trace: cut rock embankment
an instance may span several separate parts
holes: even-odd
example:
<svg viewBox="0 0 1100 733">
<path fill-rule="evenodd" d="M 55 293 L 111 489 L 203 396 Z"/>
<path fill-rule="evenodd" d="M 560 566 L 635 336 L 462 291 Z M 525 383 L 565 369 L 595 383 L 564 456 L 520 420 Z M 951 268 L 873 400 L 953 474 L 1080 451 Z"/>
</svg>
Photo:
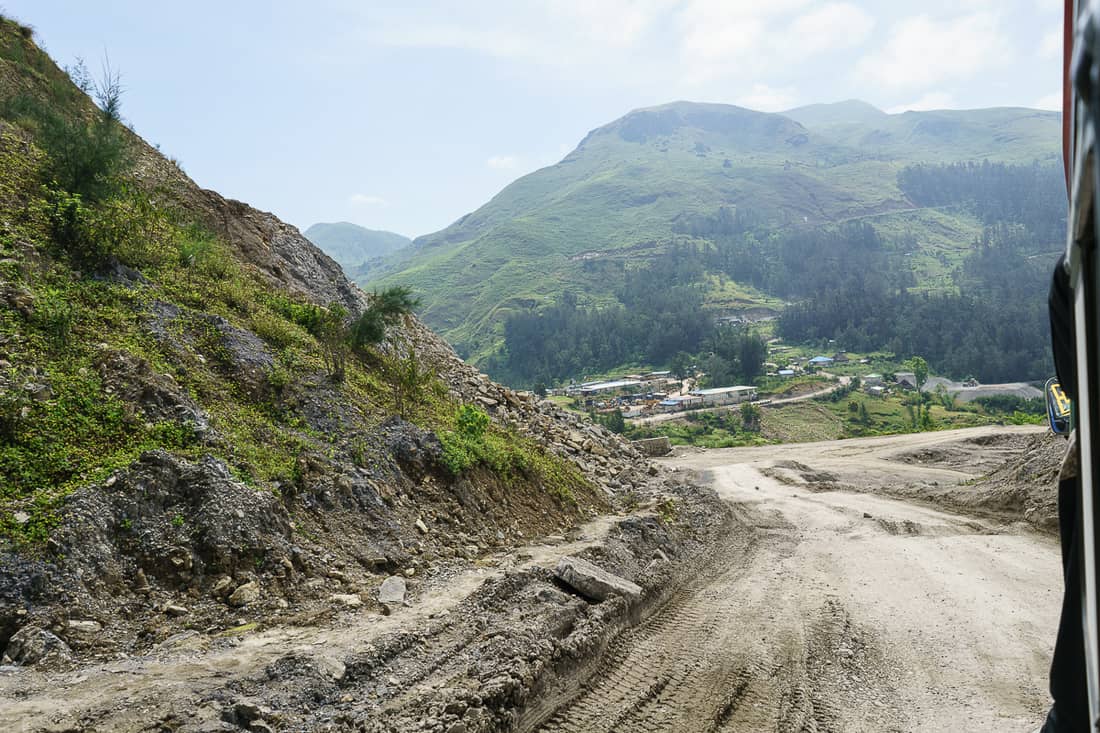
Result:
<svg viewBox="0 0 1100 733">
<path fill-rule="evenodd" d="M 262 711 L 261 719 L 276 730 L 451 731 L 512 730 L 524 713 L 593 663 L 613 636 L 663 605 L 688 577 L 693 577 L 716 543 L 742 536 L 737 520 L 712 492 L 696 488 L 676 474 L 665 474 L 639 493 L 644 506 L 632 515 L 596 522 L 520 550 L 496 552 L 458 575 L 426 580 L 386 617 L 366 607 L 346 610 L 339 617 L 321 617 L 308 624 L 280 624 L 238 636 L 186 635 L 149 653 L 61 675 L 44 668 L 0 673 L 0 719 L 10 726 L 62 725 L 92 718 L 110 730 L 142 730 L 155 723 L 180 731 L 231 730 L 242 724 L 237 712 L 244 706 Z M 598 604 L 558 581 L 552 570 L 564 556 L 576 558 L 640 587 L 640 597 L 626 597 L 614 591 Z M 125 674 L 125 690 L 112 684 L 117 674 Z"/>
</svg>

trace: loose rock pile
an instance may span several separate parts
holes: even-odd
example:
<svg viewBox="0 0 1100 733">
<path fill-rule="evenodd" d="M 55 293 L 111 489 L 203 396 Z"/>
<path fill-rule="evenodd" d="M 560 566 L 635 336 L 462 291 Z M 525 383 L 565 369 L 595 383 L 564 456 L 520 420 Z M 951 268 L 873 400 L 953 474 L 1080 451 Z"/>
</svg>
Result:
<svg viewBox="0 0 1100 733">
<path fill-rule="evenodd" d="M 588 477 L 596 482 L 611 496 L 636 490 L 658 472 L 629 441 L 584 417 L 564 410 L 547 400 L 539 401 L 533 393 L 513 390 L 498 384 L 460 359 L 448 345 L 415 320 L 409 320 L 401 337 L 417 345 L 420 357 L 437 366 L 440 375 L 456 397 L 484 408 L 498 424 L 514 428 L 521 434 L 531 438 L 555 454 L 572 462 Z"/>
</svg>

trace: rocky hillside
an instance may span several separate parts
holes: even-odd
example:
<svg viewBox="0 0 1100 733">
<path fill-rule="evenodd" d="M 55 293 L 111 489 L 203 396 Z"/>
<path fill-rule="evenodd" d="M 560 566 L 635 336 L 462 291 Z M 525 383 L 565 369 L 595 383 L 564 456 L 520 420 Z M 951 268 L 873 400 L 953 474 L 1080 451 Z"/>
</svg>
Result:
<svg viewBox="0 0 1100 733">
<path fill-rule="evenodd" d="M 351 331 L 377 303 L 348 281 L 334 261 L 276 217 L 198 187 L 179 168 L 118 123 L 110 85 L 79 87 L 35 46 L 31 30 L 0 19 L 0 646 L 5 664 L 56 665 L 141 651 L 180 633 L 239 634 L 264 623 L 316 617 L 350 607 L 387 608 L 379 597 L 397 604 L 426 576 L 474 563 L 491 550 L 566 528 L 630 495 L 655 472 L 621 439 L 531 397 L 502 388 L 458 359 L 448 346 L 410 315 L 388 318 L 381 339 L 363 339 Z"/>
</svg>

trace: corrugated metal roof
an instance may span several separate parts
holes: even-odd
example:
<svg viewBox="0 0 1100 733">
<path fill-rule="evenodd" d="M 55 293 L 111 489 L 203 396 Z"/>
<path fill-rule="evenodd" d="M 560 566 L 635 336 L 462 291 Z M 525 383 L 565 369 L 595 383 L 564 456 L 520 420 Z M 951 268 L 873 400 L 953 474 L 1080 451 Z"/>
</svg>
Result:
<svg viewBox="0 0 1100 733">
<path fill-rule="evenodd" d="M 730 386 L 726 387 L 721 387 L 702 389 L 692 390 L 689 394 L 700 396 L 719 394 L 738 392 L 749 390 L 756 390 L 756 387 L 750 386 Z"/>
<path fill-rule="evenodd" d="M 642 382 L 635 380 L 616 380 L 618 381 L 601 382 L 585 384 L 581 386 L 582 391 L 589 390 L 601 391 L 604 390 L 621 388 L 631 386 L 638 386 Z"/>
</svg>

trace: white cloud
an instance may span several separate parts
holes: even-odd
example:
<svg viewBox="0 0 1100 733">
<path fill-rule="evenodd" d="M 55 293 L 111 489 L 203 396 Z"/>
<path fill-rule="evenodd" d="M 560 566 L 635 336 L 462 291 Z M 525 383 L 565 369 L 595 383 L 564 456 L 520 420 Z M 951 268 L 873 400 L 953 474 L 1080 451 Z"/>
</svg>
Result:
<svg viewBox="0 0 1100 733">
<path fill-rule="evenodd" d="M 831 2 L 810 10 L 808 0 L 773 0 L 766 2 L 739 0 L 695 0 L 684 7 L 677 19 L 677 29 L 680 35 L 680 55 L 684 78 L 690 83 L 701 84 L 728 77 L 754 77 L 793 67 L 817 55 L 858 45 L 873 29 L 875 20 L 866 12 L 851 2 Z"/>
<path fill-rule="evenodd" d="M 1033 106 L 1038 109 L 1057 111 L 1061 112 L 1063 108 L 1063 96 L 1061 91 L 1045 95 L 1034 102 Z"/>
<path fill-rule="evenodd" d="M 908 104 L 897 105 L 886 110 L 889 114 L 896 114 L 908 111 L 924 111 L 950 108 L 954 106 L 954 100 L 951 94 L 938 91 L 932 91 L 925 94 L 918 99 Z"/>
<path fill-rule="evenodd" d="M 390 206 L 390 202 L 386 199 L 379 196 L 360 193 L 355 193 L 348 198 L 351 204 L 358 206 L 365 206 L 386 207 Z"/>
<path fill-rule="evenodd" d="M 791 108 L 796 105 L 797 98 L 795 90 L 791 88 L 773 88 L 763 84 L 755 84 L 750 92 L 735 99 L 735 104 L 752 109 L 767 112 L 775 112 Z"/>
<path fill-rule="evenodd" d="M 948 20 L 934 20 L 926 15 L 908 17 L 895 24 L 887 40 L 879 50 L 865 57 L 858 63 L 856 73 L 858 77 L 884 87 L 902 89 L 919 89 L 947 80 L 967 79 L 980 72 L 1003 63 L 1011 57 L 1011 50 L 998 16 L 990 12 L 980 12 Z"/>
<path fill-rule="evenodd" d="M 875 24 L 873 16 L 851 0 L 623 0 L 531 0 L 521 3 L 487 0 L 466 5 L 461 13 L 441 14 L 431 20 L 412 11 L 391 10 L 374 16 L 367 41 L 397 47 L 451 49 L 583 75 L 585 81 L 673 89 L 682 84 L 687 87 L 669 94 L 699 94 L 701 84 L 715 91 L 771 79 L 775 74 L 789 78 L 800 63 L 820 55 L 857 46 L 868 38 Z"/>
<path fill-rule="evenodd" d="M 513 170 L 517 168 L 520 162 L 518 157 L 510 155 L 494 155 L 485 162 L 489 168 L 497 170 Z"/>
<path fill-rule="evenodd" d="M 803 53 L 813 53 L 848 47 L 857 46 L 867 38 L 874 26 L 874 19 L 861 9 L 849 3 L 830 3 L 817 10 L 803 14 L 799 14 L 791 26 L 791 37 L 797 40 Z"/>
<path fill-rule="evenodd" d="M 402 47 L 455 49 L 501 58 L 531 62 L 550 67 L 570 67 L 583 68 L 594 63 L 608 63 L 615 55 L 635 51 L 658 25 L 658 21 L 676 4 L 676 0 L 603 0 L 594 3 L 587 0 L 542 0 L 528 3 L 488 2 L 466 5 L 458 20 L 429 20 L 414 11 L 395 11 L 382 16 L 382 21 L 374 23 L 367 39 L 384 45 Z"/>
</svg>

